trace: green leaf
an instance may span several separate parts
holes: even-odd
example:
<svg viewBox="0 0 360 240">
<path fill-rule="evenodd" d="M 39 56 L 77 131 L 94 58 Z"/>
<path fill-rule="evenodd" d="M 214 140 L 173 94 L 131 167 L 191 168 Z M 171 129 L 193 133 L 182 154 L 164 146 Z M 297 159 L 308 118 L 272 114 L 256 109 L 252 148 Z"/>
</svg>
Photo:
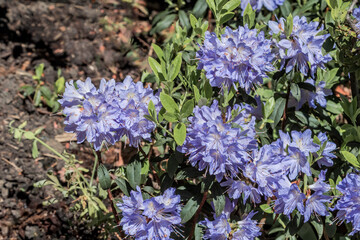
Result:
<svg viewBox="0 0 360 240">
<path fill-rule="evenodd" d="M 139 186 L 141 182 L 141 171 L 142 165 L 141 167 L 141 162 L 137 160 L 135 160 L 126 167 L 126 176 L 130 185 L 133 189 L 136 189 L 136 186 Z"/>
<path fill-rule="evenodd" d="M 20 91 L 25 93 L 22 95 L 26 96 L 24 97 L 32 95 L 34 93 L 35 89 L 34 87 L 27 85 L 20 87 Z"/>
<path fill-rule="evenodd" d="M 155 117 L 156 117 L 156 112 L 154 103 L 152 101 L 151 99 L 148 105 L 148 111 L 150 116 Z"/>
<path fill-rule="evenodd" d="M 324 224 L 323 226 L 322 221 L 318 222 L 317 220 L 312 220 L 311 223 L 312 225 L 315 229 L 317 233 L 318 237 L 317 239 L 322 239 L 322 237 L 324 229 Z"/>
<path fill-rule="evenodd" d="M 199 200 L 198 200 L 194 197 L 192 197 L 186 204 L 183 208 L 180 215 L 181 215 L 181 219 L 182 219 L 181 223 L 185 223 L 187 222 L 193 217 L 197 210 L 199 206 Z"/>
<path fill-rule="evenodd" d="M 33 140 L 32 149 L 32 156 L 34 159 L 38 157 L 39 155 L 37 144 L 37 143 L 36 139 L 34 142 Z"/>
<path fill-rule="evenodd" d="M 215 210 L 216 216 L 220 216 L 224 209 L 225 205 L 225 196 L 221 187 L 219 183 L 215 182 L 211 187 L 212 196 L 213 198 L 213 202 Z"/>
<path fill-rule="evenodd" d="M 42 86 L 41 85 L 40 90 L 43 96 L 47 98 L 47 99 L 51 99 L 52 95 L 52 93 L 50 89 L 46 86 Z"/>
<path fill-rule="evenodd" d="M 29 131 L 26 131 L 23 135 L 26 139 L 33 140 L 35 137 L 34 133 Z"/>
<path fill-rule="evenodd" d="M 115 181 L 115 182 L 122 192 L 127 196 L 129 196 L 129 193 L 127 189 L 126 182 L 124 179 L 120 178 L 116 178 Z"/>
<path fill-rule="evenodd" d="M 235 9 L 240 5 L 241 1 L 237 0 L 231 0 L 227 2 L 223 7 L 223 9 L 225 9 L 229 11 L 233 11 Z"/>
<path fill-rule="evenodd" d="M 101 188 L 105 190 L 109 189 L 111 186 L 111 179 L 109 173 L 106 168 L 103 164 L 98 165 L 97 174 Z"/>
<path fill-rule="evenodd" d="M 306 222 L 298 232 L 298 234 L 302 239 L 311 240 L 316 240 L 318 239 L 316 234 L 315 234 L 313 229 L 310 224 L 310 223 Z"/>
<path fill-rule="evenodd" d="M 178 106 L 171 96 L 168 95 L 163 92 L 161 92 L 160 95 L 160 100 L 164 108 L 165 108 L 167 112 L 171 113 L 175 113 L 179 112 Z"/>
<path fill-rule="evenodd" d="M 293 29 L 293 17 L 291 13 L 287 18 L 286 20 L 285 27 L 285 33 L 288 38 L 291 34 Z"/>
<path fill-rule="evenodd" d="M 220 21 L 220 25 L 221 25 L 227 22 L 232 19 L 235 14 L 232 12 L 227 12 L 221 16 Z"/>
<path fill-rule="evenodd" d="M 209 7 L 215 16 L 216 16 L 216 10 L 215 1 L 213 0 L 206 0 L 207 3 Z"/>
<path fill-rule="evenodd" d="M 171 179 L 172 177 L 173 179 L 173 177 L 175 173 L 178 168 L 179 164 L 179 161 L 177 159 L 176 153 L 173 153 L 169 158 L 168 162 L 167 163 L 167 173 Z"/>
<path fill-rule="evenodd" d="M 179 16 L 180 24 L 184 27 L 188 29 L 190 29 L 190 25 L 191 27 L 188 16 L 187 15 L 184 10 L 180 10 L 179 12 Z"/>
<path fill-rule="evenodd" d="M 195 16 L 195 17 L 199 18 L 203 16 L 204 16 L 205 13 L 208 7 L 207 3 L 206 5 L 206 0 L 197 0 L 195 4 L 193 10 L 192 8 L 192 12 Z"/>
<path fill-rule="evenodd" d="M 150 57 L 148 59 L 149 64 L 155 75 L 159 78 L 159 73 L 161 73 L 162 72 L 160 63 L 157 62 L 154 58 Z"/>
<path fill-rule="evenodd" d="M 195 29 L 196 27 L 197 21 L 196 17 L 192 14 L 190 14 L 190 20 L 192 28 Z"/>
<path fill-rule="evenodd" d="M 333 223 L 332 218 L 331 220 L 329 215 L 327 218 L 326 216 L 325 223 L 325 231 L 330 239 L 333 238 L 336 232 L 337 227 L 336 224 Z"/>
<path fill-rule="evenodd" d="M 357 168 L 360 168 L 360 166 L 359 162 L 355 156 L 351 153 L 347 151 L 343 150 L 344 151 L 340 151 L 340 152 L 343 156 L 345 160 Z"/>
<path fill-rule="evenodd" d="M 18 128 L 21 129 L 22 129 L 27 125 L 27 121 L 25 121 L 21 124 L 20 124 Z"/>
<path fill-rule="evenodd" d="M 177 115 L 176 115 L 172 113 L 166 112 L 167 113 L 163 114 L 164 119 L 168 121 L 169 122 L 177 122 L 178 120 Z"/>
<path fill-rule="evenodd" d="M 176 14 L 168 14 L 163 18 L 154 26 L 150 32 L 151 35 L 157 32 L 161 32 L 162 30 L 166 29 L 171 26 L 171 25 L 177 16 Z"/>
<path fill-rule="evenodd" d="M 201 96 L 198 88 L 194 85 L 193 87 L 194 93 L 195 102 L 197 103 L 199 100 Z"/>
<path fill-rule="evenodd" d="M 267 100 L 264 108 L 265 114 L 265 119 L 266 119 L 271 115 L 275 108 L 275 101 L 274 97 L 270 97 L 272 98 L 268 99 L 268 102 Z"/>
<path fill-rule="evenodd" d="M 174 137 L 177 144 L 181 146 L 184 142 L 186 138 L 186 127 L 184 123 L 179 123 L 175 126 L 174 131 Z"/>
<path fill-rule="evenodd" d="M 160 48 L 162 47 L 160 47 L 154 43 L 153 42 L 152 46 L 154 50 L 157 55 L 157 56 L 161 61 L 164 57 L 164 53 L 162 49 Z"/>
<path fill-rule="evenodd" d="M 40 64 L 37 66 L 36 65 L 35 72 L 36 76 L 39 81 L 41 79 L 44 67 L 44 64 L 42 63 Z"/>
<path fill-rule="evenodd" d="M 38 88 L 35 92 L 34 101 L 34 106 L 39 106 L 41 99 L 41 92 Z"/>
<path fill-rule="evenodd" d="M 278 98 L 275 103 L 275 107 L 273 112 L 270 117 L 274 122 L 275 123 L 271 124 L 273 129 L 275 129 L 281 118 L 283 114 L 285 108 L 285 104 L 286 102 L 284 98 Z"/>
<path fill-rule="evenodd" d="M 182 117 L 187 117 L 192 114 L 194 106 L 194 102 L 191 98 L 190 100 L 187 100 L 183 105 L 180 113 L 184 116 Z"/>
<path fill-rule="evenodd" d="M 297 101 L 300 101 L 301 97 L 301 93 L 300 89 L 298 85 L 294 83 L 291 83 L 291 93 Z"/>
<path fill-rule="evenodd" d="M 61 77 L 57 79 L 55 83 L 55 89 L 57 94 L 62 94 L 65 90 L 65 78 L 63 77 Z"/>
<path fill-rule="evenodd" d="M 267 204 L 263 204 L 259 206 L 261 207 L 259 208 L 261 208 L 263 212 L 271 214 L 272 212 L 273 214 L 273 211 L 271 207 Z"/>
<path fill-rule="evenodd" d="M 248 5 L 246 7 L 244 11 L 243 18 L 244 23 L 248 25 L 249 28 L 252 28 L 254 26 L 255 18 L 255 12 L 252 8 L 252 7 L 249 2 Z"/>
<path fill-rule="evenodd" d="M 179 53 L 176 57 L 172 62 L 171 64 L 170 75 L 170 81 L 172 81 L 176 78 L 179 73 L 181 68 L 182 58 L 182 53 Z"/>
<path fill-rule="evenodd" d="M 212 86 L 208 83 L 210 82 L 206 81 L 204 87 L 205 96 L 208 100 L 209 99 L 212 97 L 213 91 Z"/>
</svg>

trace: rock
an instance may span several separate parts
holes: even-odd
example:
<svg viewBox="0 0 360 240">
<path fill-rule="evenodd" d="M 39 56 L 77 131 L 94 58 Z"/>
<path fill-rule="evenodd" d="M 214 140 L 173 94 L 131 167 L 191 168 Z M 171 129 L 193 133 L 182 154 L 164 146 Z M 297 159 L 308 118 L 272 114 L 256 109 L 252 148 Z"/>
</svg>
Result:
<svg viewBox="0 0 360 240">
<path fill-rule="evenodd" d="M 38 226 L 26 226 L 25 231 L 25 236 L 30 239 L 38 238 L 40 235 L 40 230 Z"/>
<path fill-rule="evenodd" d="M 12 215 L 17 219 L 18 219 L 22 216 L 22 212 L 19 210 L 11 210 Z"/>
</svg>

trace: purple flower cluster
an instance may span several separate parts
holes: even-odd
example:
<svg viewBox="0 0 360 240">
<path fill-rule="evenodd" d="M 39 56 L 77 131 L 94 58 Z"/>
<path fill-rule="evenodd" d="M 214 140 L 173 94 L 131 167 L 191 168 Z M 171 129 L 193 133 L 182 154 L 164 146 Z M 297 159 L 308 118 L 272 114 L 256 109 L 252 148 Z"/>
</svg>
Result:
<svg viewBox="0 0 360 240">
<path fill-rule="evenodd" d="M 75 85 L 74 81 L 67 82 L 63 98 L 58 101 L 64 109 L 63 112 L 66 116 L 65 123 L 65 131 L 68 132 L 76 133 L 78 143 L 82 143 L 86 138 L 88 142 L 93 144 L 96 150 L 100 150 L 103 143 L 108 144 L 113 144 L 124 136 L 128 137 L 131 146 L 137 147 L 142 139 L 151 140 L 150 136 L 156 125 L 143 117 L 147 112 L 147 107 L 150 101 L 153 101 L 158 110 L 161 108 L 159 97 L 154 95 L 152 89 L 143 87 L 142 82 L 134 83 L 129 75 L 122 83 L 116 83 L 113 79 L 109 81 L 102 79 L 98 90 L 88 77 L 85 82 L 78 80 Z"/>
<path fill-rule="evenodd" d="M 236 90 L 236 83 L 248 93 L 252 86 L 263 82 L 263 78 L 267 76 L 266 73 L 274 69 L 272 62 L 275 56 L 271 50 L 271 41 L 266 39 L 263 32 L 258 33 L 256 29 L 250 30 L 247 26 L 243 27 L 240 26 L 237 30 L 233 30 L 226 26 L 225 33 L 221 36 L 221 40 L 218 39 L 215 33 L 206 32 L 205 37 L 204 44 L 197 53 L 197 57 L 199 61 L 198 69 L 204 69 L 211 86 L 223 88 L 224 86 L 229 89 L 232 85 Z"/>
<path fill-rule="evenodd" d="M 263 195 L 266 198 L 275 198 L 275 212 L 290 215 L 297 208 L 300 213 L 305 216 L 305 221 L 308 221 L 312 213 L 323 216 L 329 215 L 325 203 L 329 202 L 331 198 L 323 193 L 330 191 L 330 186 L 324 182 L 326 171 L 321 171 L 318 181 L 308 187 L 307 195 L 304 194 L 297 185 L 298 181 L 291 183 L 290 180 L 295 180 L 302 173 L 312 177 L 312 174 L 308 158 L 311 154 L 321 168 L 322 165 L 329 166 L 333 164 L 332 159 L 336 156 L 331 152 L 335 149 L 336 145 L 328 140 L 324 133 L 319 133 L 317 137 L 320 144 L 315 143 L 310 129 L 303 132 L 292 131 L 291 134 L 280 132 L 280 138 L 269 145 L 264 145 L 258 150 L 253 150 L 249 161 L 240 166 L 241 172 L 241 178 L 228 179 L 220 184 L 229 188 L 227 191 L 230 197 L 237 200 L 243 196 L 244 204 L 250 198 L 251 202 L 256 203 L 260 203 Z"/>
<path fill-rule="evenodd" d="M 326 84 L 323 80 L 317 83 L 312 79 L 309 79 L 304 82 L 316 87 L 315 88 L 315 92 L 310 91 L 305 89 L 301 89 L 301 98 L 299 102 L 293 97 L 292 96 L 289 100 L 289 107 L 291 107 L 295 106 L 297 111 L 299 109 L 303 106 L 304 103 L 308 102 L 308 103 L 310 107 L 315 109 L 317 108 L 316 103 L 318 103 L 321 107 L 325 108 L 327 103 L 325 96 L 333 95 L 331 89 L 329 89 L 325 88 Z"/>
<path fill-rule="evenodd" d="M 352 223 L 353 227 L 353 231 L 349 235 L 351 236 L 356 233 L 360 231 L 360 176 L 354 173 L 350 173 L 337 185 L 337 189 L 343 194 L 333 209 L 338 210 L 337 215 L 337 219 L 342 222 L 344 221 Z"/>
<path fill-rule="evenodd" d="M 323 26 L 319 28 L 319 22 L 313 22 L 307 23 L 306 17 L 301 17 L 295 16 L 293 19 L 293 27 L 292 32 L 289 38 L 286 38 L 285 29 L 285 19 L 281 18 L 279 22 L 269 21 L 269 26 L 271 30 L 270 34 L 275 35 L 280 34 L 280 41 L 276 43 L 276 44 L 279 49 L 279 54 L 281 59 L 282 67 L 284 67 L 286 62 L 286 73 L 290 72 L 293 68 L 297 67 L 303 75 L 308 75 L 309 69 L 312 76 L 314 75 L 318 67 L 325 68 L 324 64 L 331 60 L 330 54 L 324 56 L 321 49 L 324 42 L 331 35 L 327 34 L 323 35 L 317 35 L 323 30 Z"/>
<path fill-rule="evenodd" d="M 307 222 L 310 218 L 311 214 L 323 216 L 330 215 L 325 204 L 331 202 L 331 197 L 323 194 L 330 190 L 330 185 L 324 182 L 325 178 L 326 171 L 321 171 L 318 181 L 308 187 L 309 190 L 307 195 L 301 192 L 299 186 L 295 183 L 291 183 L 287 178 L 283 178 L 280 182 L 279 189 L 275 194 L 276 196 L 275 205 L 274 209 L 276 213 L 282 213 L 288 216 L 296 209 L 298 210 L 301 215 L 304 215 L 304 222 Z M 311 195 L 310 189 L 314 191 Z M 306 201 L 304 206 L 304 200 Z"/>
<path fill-rule="evenodd" d="M 233 202 L 232 203 L 227 197 L 226 199 L 224 211 L 218 216 L 214 213 L 214 220 L 212 221 L 206 218 L 204 221 L 200 222 L 201 225 L 205 226 L 206 230 L 203 239 L 220 240 L 224 240 L 229 239 L 229 235 L 232 229 L 229 222 L 231 213 L 234 209 L 236 205 L 237 201 Z M 239 221 L 234 224 L 235 228 L 231 239 L 242 240 L 250 240 L 256 237 L 261 235 L 260 229 L 257 225 L 257 221 L 251 219 L 257 212 L 250 212 L 244 219 Z"/>
<path fill-rule="evenodd" d="M 250 4 L 254 10 L 261 10 L 263 6 L 269 10 L 269 11 L 273 11 L 284 3 L 285 0 L 245 0 L 241 1 L 241 7 L 244 11 L 248 4 Z"/>
<path fill-rule="evenodd" d="M 252 108 L 248 105 L 236 105 L 232 108 L 228 108 L 226 113 L 223 114 L 218 107 L 218 103 L 215 99 L 210 108 L 206 106 L 200 107 L 195 107 L 193 111 L 194 116 L 189 118 L 190 124 L 187 128 L 187 134 L 186 139 L 183 145 L 178 147 L 178 151 L 189 155 L 189 161 L 193 167 L 197 165 L 200 171 L 206 169 L 211 175 L 215 175 L 217 180 L 220 181 L 224 178 L 229 176 L 233 177 L 237 175 L 242 165 L 249 160 L 249 152 L 257 148 L 257 143 L 255 139 L 255 118 L 250 115 Z"/>
<path fill-rule="evenodd" d="M 175 194 L 175 188 L 168 188 L 162 195 L 144 200 L 140 189 L 138 186 L 136 191 L 131 191 L 130 197 L 124 196 L 121 203 L 117 203 L 118 208 L 122 211 L 122 217 L 120 223 L 126 234 L 130 235 L 136 239 L 141 240 L 154 239 L 158 240 L 162 239 L 169 240 L 172 232 L 176 232 L 176 225 L 181 224 L 180 210 L 181 212 L 180 201 L 180 196 Z"/>
</svg>

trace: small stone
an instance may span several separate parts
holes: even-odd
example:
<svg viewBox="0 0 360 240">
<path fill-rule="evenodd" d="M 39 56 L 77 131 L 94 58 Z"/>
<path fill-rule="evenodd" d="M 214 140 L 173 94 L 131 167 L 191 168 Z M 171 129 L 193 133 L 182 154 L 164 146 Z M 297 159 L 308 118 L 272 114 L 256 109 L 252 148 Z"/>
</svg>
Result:
<svg viewBox="0 0 360 240">
<path fill-rule="evenodd" d="M 26 226 L 25 231 L 25 236 L 30 239 L 37 238 L 40 234 L 40 230 L 38 226 Z"/>
</svg>

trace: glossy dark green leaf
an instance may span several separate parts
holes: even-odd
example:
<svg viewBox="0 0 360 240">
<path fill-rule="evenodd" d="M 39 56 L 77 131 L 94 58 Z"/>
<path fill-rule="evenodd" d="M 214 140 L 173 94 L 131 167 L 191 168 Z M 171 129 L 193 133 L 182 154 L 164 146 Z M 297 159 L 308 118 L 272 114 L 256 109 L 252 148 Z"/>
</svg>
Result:
<svg viewBox="0 0 360 240">
<path fill-rule="evenodd" d="M 105 190 L 109 189 L 111 186 L 111 179 L 108 171 L 104 165 L 102 164 L 98 165 L 97 174 L 101 188 Z"/>
<path fill-rule="evenodd" d="M 122 192 L 127 196 L 129 196 L 129 194 L 126 183 L 126 180 L 121 178 L 117 178 L 116 177 L 115 182 Z"/>
<path fill-rule="evenodd" d="M 182 219 L 181 223 L 185 223 L 189 221 L 194 215 L 199 207 L 200 201 L 196 197 L 192 197 L 186 204 L 183 208 L 180 215 L 181 215 L 181 219 Z"/>
<path fill-rule="evenodd" d="M 271 124 L 272 128 L 275 129 L 283 115 L 286 101 L 284 98 L 278 98 L 275 103 L 274 111 L 273 112 L 270 117 L 270 118 L 275 122 Z"/>
<path fill-rule="evenodd" d="M 139 186 L 141 182 L 141 171 L 142 165 L 141 167 L 141 162 L 137 160 L 136 160 L 132 162 L 126 167 L 126 176 L 130 185 L 133 189 L 136 189 L 136 186 Z"/>
</svg>

